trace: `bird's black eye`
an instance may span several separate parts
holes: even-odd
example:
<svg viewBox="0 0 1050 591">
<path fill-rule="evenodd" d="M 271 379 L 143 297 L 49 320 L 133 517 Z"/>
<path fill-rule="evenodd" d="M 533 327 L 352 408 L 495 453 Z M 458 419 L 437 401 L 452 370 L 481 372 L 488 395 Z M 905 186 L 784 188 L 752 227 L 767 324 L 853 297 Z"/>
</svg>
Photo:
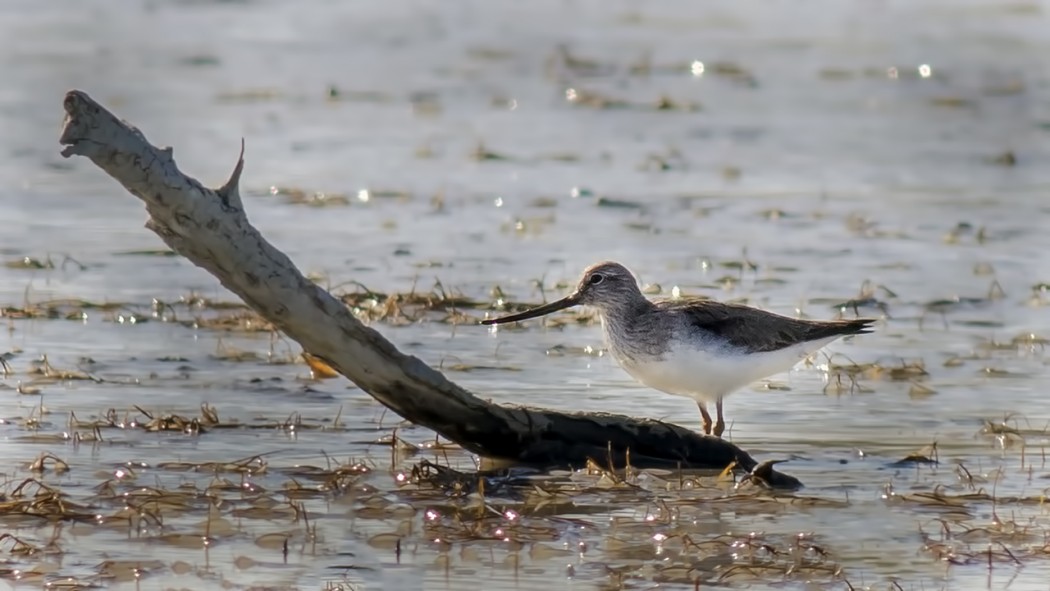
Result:
<svg viewBox="0 0 1050 591">
<path fill-rule="evenodd" d="M 589 280 L 589 284 L 596 285 L 602 283 L 605 278 L 602 274 L 596 273 L 591 275 Z"/>
</svg>

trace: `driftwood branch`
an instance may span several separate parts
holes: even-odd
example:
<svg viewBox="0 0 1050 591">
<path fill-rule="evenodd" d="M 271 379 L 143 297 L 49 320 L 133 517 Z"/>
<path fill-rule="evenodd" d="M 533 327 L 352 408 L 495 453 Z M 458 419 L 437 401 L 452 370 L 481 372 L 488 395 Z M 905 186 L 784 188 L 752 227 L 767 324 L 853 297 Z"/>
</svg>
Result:
<svg viewBox="0 0 1050 591">
<path fill-rule="evenodd" d="M 481 400 L 417 358 L 401 353 L 375 330 L 361 324 L 341 301 L 304 277 L 287 256 L 269 243 L 249 222 L 237 187 L 244 166 L 243 149 L 229 180 L 219 189 L 209 189 L 177 169 L 172 149 L 152 146 L 140 131 L 113 115 L 82 91 L 70 91 L 63 103 L 67 114 L 60 139 L 63 156 L 84 155 L 145 203 L 150 218 L 146 225 L 174 250 L 217 277 L 223 285 L 310 353 L 321 358 L 389 409 L 415 424 L 427 427 L 478 455 L 530 465 L 582 467 L 589 458 L 604 466 L 610 461 L 621 468 L 628 459 L 634 467 L 669 467 L 721 469 L 735 461 L 740 470 L 753 471 L 759 464 L 745 452 L 727 441 L 701 435 L 677 425 L 602 413 L 565 413 L 525 407 L 497 405 Z M 780 487 L 800 487 L 798 480 L 774 471 L 767 461 L 760 470 L 768 483 Z"/>
</svg>

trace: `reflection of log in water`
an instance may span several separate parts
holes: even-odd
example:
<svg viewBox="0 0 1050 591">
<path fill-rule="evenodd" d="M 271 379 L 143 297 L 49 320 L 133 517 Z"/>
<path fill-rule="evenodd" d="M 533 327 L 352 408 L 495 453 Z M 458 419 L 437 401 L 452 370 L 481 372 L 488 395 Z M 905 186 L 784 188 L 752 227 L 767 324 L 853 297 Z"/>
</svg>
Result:
<svg viewBox="0 0 1050 591">
<path fill-rule="evenodd" d="M 244 161 L 240 158 L 227 184 L 214 191 L 178 171 L 171 149 L 152 146 L 138 130 L 121 121 L 81 91 L 70 91 L 65 98 L 66 119 L 61 137 L 64 156 L 86 156 L 146 204 L 150 218 L 146 225 L 174 250 L 217 277 L 225 286 L 310 353 L 321 358 L 385 406 L 410 421 L 433 430 L 470 451 L 488 457 L 534 465 L 583 467 L 589 458 L 606 465 L 650 467 L 721 469 L 735 461 L 740 469 L 753 470 L 758 464 L 750 455 L 727 441 L 702 435 L 672 424 L 601 413 L 563 413 L 549 410 L 498 405 L 483 401 L 455 384 L 417 358 L 403 354 L 376 331 L 360 323 L 340 301 L 302 275 L 287 256 L 268 243 L 249 222 L 237 189 Z M 800 487 L 798 479 L 773 471 L 768 462 L 755 474 L 777 487 Z"/>
</svg>

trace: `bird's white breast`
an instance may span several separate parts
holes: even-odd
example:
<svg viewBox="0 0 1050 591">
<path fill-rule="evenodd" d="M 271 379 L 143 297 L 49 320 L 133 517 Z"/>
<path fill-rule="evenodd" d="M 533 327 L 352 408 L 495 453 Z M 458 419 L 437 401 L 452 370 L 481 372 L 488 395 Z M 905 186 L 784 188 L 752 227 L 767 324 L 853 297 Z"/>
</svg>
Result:
<svg viewBox="0 0 1050 591">
<path fill-rule="evenodd" d="M 684 343 L 676 344 L 660 358 L 643 359 L 626 357 L 613 350 L 613 354 L 622 368 L 642 384 L 666 393 L 689 397 L 704 402 L 714 402 L 753 382 L 791 369 L 801 360 L 835 339 L 830 338 L 801 344 L 770 352 L 746 353 L 739 349 L 725 348 L 703 348 Z"/>
</svg>

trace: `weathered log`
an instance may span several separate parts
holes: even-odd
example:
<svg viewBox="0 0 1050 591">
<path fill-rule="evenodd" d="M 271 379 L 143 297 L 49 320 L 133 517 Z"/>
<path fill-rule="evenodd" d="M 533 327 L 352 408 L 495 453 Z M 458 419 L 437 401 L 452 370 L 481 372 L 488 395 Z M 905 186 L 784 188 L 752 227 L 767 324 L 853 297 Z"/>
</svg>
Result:
<svg viewBox="0 0 1050 591">
<path fill-rule="evenodd" d="M 214 191 L 178 170 L 172 149 L 152 146 L 140 131 L 113 115 L 83 92 L 74 90 L 67 93 L 63 105 L 67 114 L 60 139 L 63 156 L 84 155 L 144 202 L 150 218 L 145 225 L 177 252 L 215 276 L 229 290 L 310 353 L 327 361 L 333 368 L 401 417 L 427 428 L 481 456 L 528 465 L 582 467 L 590 458 L 602 465 L 624 466 L 628 458 L 634 467 L 680 467 L 684 469 L 721 469 L 735 461 L 739 470 L 752 471 L 758 464 L 750 455 L 728 441 L 701 435 L 678 425 L 603 413 L 572 413 L 488 403 L 455 384 L 417 358 L 403 354 L 375 330 L 360 323 L 342 302 L 302 275 L 289 258 L 271 244 L 250 224 L 237 188 L 244 164 L 243 151 L 227 183 Z M 798 488 L 799 480 L 764 467 L 764 480 L 777 487 Z"/>
</svg>

